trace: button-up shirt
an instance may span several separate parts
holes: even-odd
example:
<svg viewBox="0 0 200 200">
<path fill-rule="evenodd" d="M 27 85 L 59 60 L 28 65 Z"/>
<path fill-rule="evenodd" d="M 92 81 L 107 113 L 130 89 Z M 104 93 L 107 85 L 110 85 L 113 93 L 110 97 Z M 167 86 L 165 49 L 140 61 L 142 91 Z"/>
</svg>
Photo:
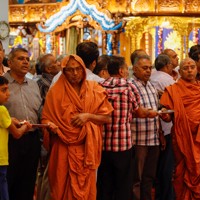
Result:
<svg viewBox="0 0 200 200">
<path fill-rule="evenodd" d="M 159 128 L 159 121 L 158 117 L 154 117 L 156 118 L 133 118 L 132 122 L 131 123 L 132 139 L 133 145 L 135 145 L 154 146 L 159 145 L 159 136 L 158 132 Z M 151 108 L 157 111 L 159 102 L 158 98 L 158 94 L 156 90 L 152 84 L 148 81 L 145 85 L 145 83 L 134 76 L 130 79 L 131 81 L 136 87 L 139 92 L 141 101 L 141 106 L 145 108 Z"/>
<path fill-rule="evenodd" d="M 40 94 L 39 88 L 36 82 L 30 79 L 26 78 L 25 78 L 23 83 L 21 84 L 20 84 L 11 77 L 9 72 L 7 72 L 4 76 L 8 79 L 9 83 L 10 96 L 7 103 L 5 105 L 9 111 L 11 117 L 14 117 L 20 120 L 27 120 L 34 124 L 38 124 L 38 111 L 42 101 Z"/>
<path fill-rule="evenodd" d="M 140 102 L 140 98 L 137 90 L 133 84 L 125 79 L 121 78 L 111 77 L 110 78 L 104 81 L 104 82 L 100 84 L 105 88 L 108 93 L 108 98 L 114 109 L 111 116 L 112 120 L 112 122 L 107 124 L 105 124 L 103 134 L 103 150 L 106 151 L 111 151 L 115 152 L 129 150 L 132 146 L 131 135 L 130 122 L 132 118 L 132 113 L 136 110 L 138 109 Z"/>
</svg>

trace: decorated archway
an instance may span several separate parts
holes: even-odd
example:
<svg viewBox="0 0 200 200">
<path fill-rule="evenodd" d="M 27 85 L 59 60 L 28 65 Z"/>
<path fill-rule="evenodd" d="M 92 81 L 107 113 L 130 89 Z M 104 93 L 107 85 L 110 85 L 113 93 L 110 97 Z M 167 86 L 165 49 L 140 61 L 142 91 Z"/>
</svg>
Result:
<svg viewBox="0 0 200 200">
<path fill-rule="evenodd" d="M 118 35 L 122 29 L 123 25 L 122 21 L 118 18 L 116 19 L 112 19 L 110 12 L 107 10 L 100 8 L 98 4 L 89 4 L 84 0 L 72 0 L 66 5 L 62 6 L 59 12 L 58 12 L 53 15 L 48 19 L 43 18 L 41 23 L 37 24 L 37 27 L 40 32 L 45 34 L 46 38 L 45 45 L 46 43 L 46 52 L 51 52 L 57 50 L 55 49 L 58 45 L 57 42 L 60 41 L 60 35 L 62 35 L 63 41 L 61 40 L 65 47 L 65 53 L 74 53 L 76 44 L 85 40 L 96 40 L 100 49 L 103 53 L 111 54 L 119 52 L 119 39 Z"/>
</svg>

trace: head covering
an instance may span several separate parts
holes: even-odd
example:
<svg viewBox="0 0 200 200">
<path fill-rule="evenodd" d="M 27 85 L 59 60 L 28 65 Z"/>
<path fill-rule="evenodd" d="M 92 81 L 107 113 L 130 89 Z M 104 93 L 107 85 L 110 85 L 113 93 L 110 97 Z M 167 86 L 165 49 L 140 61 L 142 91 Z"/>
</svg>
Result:
<svg viewBox="0 0 200 200">
<path fill-rule="evenodd" d="M 42 114 L 42 123 L 52 122 L 59 127 L 58 131 L 54 134 L 50 134 L 46 128 L 44 131 L 44 145 L 46 148 L 51 150 L 49 162 L 49 181 L 51 189 L 51 196 L 55 199 L 61 199 L 63 196 L 63 192 L 67 194 L 71 192 L 76 199 L 85 199 L 90 193 L 91 183 L 94 185 L 94 183 L 90 182 L 92 175 L 91 173 L 99 166 L 101 158 L 102 146 L 102 126 L 94 123 L 90 121 L 86 122 L 84 126 L 80 127 L 75 127 L 71 125 L 71 118 L 81 113 L 88 113 L 98 115 L 107 115 L 111 113 L 113 109 L 107 98 L 107 93 L 97 82 L 84 79 L 81 83 L 80 90 L 78 94 L 66 78 L 64 74 L 62 74 L 58 80 L 52 87 L 47 94 Z M 75 55 L 65 56 L 62 63 L 62 67 L 65 67 L 71 58 L 72 58 L 79 62 L 84 69 L 86 75 L 85 66 L 80 57 Z M 65 188 L 66 192 L 63 191 L 63 185 Z M 71 199 L 73 198 L 67 197 L 65 199 Z"/>
<path fill-rule="evenodd" d="M 62 63 L 61 61 L 61 66 L 62 70 L 66 67 L 70 59 L 74 59 L 75 60 L 80 64 L 83 69 L 84 73 L 84 79 L 86 79 L 86 67 L 82 59 L 80 59 L 82 58 L 74 54 L 70 54 L 72 55 L 69 55 L 63 58 Z"/>
</svg>

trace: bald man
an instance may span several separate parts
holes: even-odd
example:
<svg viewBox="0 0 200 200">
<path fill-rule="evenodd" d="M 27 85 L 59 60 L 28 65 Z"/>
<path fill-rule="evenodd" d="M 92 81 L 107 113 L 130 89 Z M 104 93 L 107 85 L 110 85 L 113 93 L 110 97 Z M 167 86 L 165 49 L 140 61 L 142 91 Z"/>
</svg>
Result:
<svg viewBox="0 0 200 200">
<path fill-rule="evenodd" d="M 199 126 L 200 112 L 200 82 L 196 79 L 197 71 L 197 67 L 195 61 L 190 58 L 186 58 L 180 63 L 180 67 L 179 72 L 181 77 L 176 83 L 171 86 L 167 87 L 161 98 L 160 103 L 164 106 L 169 109 L 174 110 L 174 114 L 167 117 L 171 118 L 174 122 L 172 137 L 173 148 L 175 157 L 175 166 L 174 185 L 176 200 L 183 200 L 181 199 L 193 200 L 200 199 L 200 161 L 199 157 L 200 153 L 200 130 Z"/>
</svg>

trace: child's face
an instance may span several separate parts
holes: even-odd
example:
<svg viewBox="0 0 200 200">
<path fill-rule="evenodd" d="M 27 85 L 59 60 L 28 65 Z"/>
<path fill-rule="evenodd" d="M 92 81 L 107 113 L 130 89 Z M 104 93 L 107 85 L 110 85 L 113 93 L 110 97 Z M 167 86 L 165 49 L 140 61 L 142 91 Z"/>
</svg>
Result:
<svg viewBox="0 0 200 200">
<path fill-rule="evenodd" d="M 0 85 L 0 105 L 1 105 L 7 102 L 10 95 L 9 88 L 8 89 L 8 84 L 2 84 L 4 85 Z"/>
</svg>

